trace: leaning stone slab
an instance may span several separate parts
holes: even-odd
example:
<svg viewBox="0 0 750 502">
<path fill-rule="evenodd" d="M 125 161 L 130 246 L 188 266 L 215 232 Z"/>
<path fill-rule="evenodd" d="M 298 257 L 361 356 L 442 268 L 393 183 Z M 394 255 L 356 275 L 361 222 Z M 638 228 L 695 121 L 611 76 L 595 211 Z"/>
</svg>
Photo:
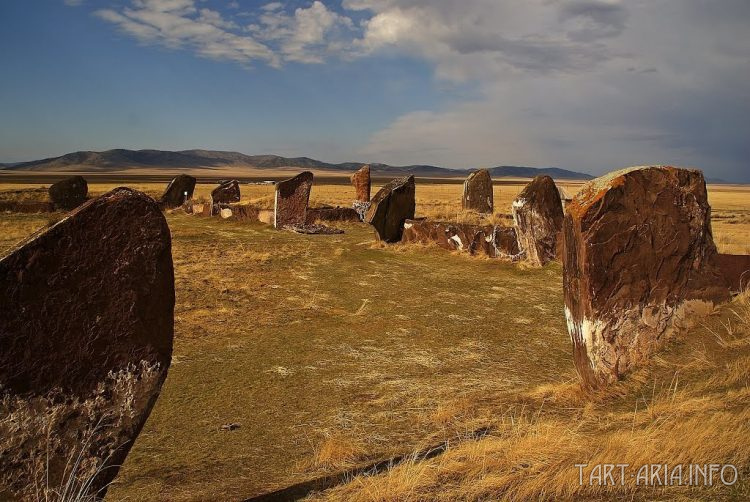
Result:
<svg viewBox="0 0 750 502">
<path fill-rule="evenodd" d="M 75 209 L 59 222 L 33 235 L 0 260 L 0 464 L 0 499 L 45 499 L 72 479 L 76 489 L 89 482 L 88 495 L 103 496 L 143 426 L 159 394 L 171 360 L 173 333 L 174 285 L 170 231 L 157 202 L 142 193 L 120 187 Z"/>
<path fill-rule="evenodd" d="M 436 221 L 425 219 L 405 220 L 402 242 L 409 243 L 434 244 L 444 249 L 455 251 L 463 251 L 473 255 L 483 255 L 493 258 L 517 259 L 518 253 L 515 230 L 510 227 L 487 225 L 476 225 Z"/>
<path fill-rule="evenodd" d="M 305 171 L 290 179 L 279 182 L 276 186 L 275 197 L 275 211 L 274 226 L 277 228 L 282 228 L 289 225 L 304 225 L 306 221 L 306 216 L 311 188 L 313 181 L 313 175 L 310 171 Z"/>
<path fill-rule="evenodd" d="M 82 176 L 73 176 L 52 184 L 49 188 L 49 196 L 56 209 L 69 210 L 74 209 L 86 201 L 88 190 L 87 182 Z"/>
<path fill-rule="evenodd" d="M 363 202 L 369 202 L 371 195 L 371 189 L 370 166 L 366 164 L 351 176 L 351 184 L 355 187 L 356 195 L 356 201 Z"/>
<path fill-rule="evenodd" d="M 381 188 L 377 194 L 372 198 L 370 206 L 365 216 L 365 221 L 374 227 L 379 240 L 390 243 L 399 242 L 402 236 L 404 223 L 407 219 L 413 219 L 415 211 L 415 184 L 414 175 L 393 180 Z"/>
<path fill-rule="evenodd" d="M 660 348 L 669 337 L 689 325 L 691 315 L 708 312 L 714 305 L 729 300 L 729 289 L 717 262 L 717 253 L 712 236 L 705 182 L 701 171 L 662 166 L 628 168 L 591 181 L 585 185 L 568 206 L 564 224 L 563 274 L 566 315 L 569 333 L 573 342 L 575 364 L 584 384 L 591 388 L 617 380 Z"/>
<path fill-rule="evenodd" d="M 557 255 L 559 235 L 562 229 L 563 217 L 563 209 L 559 193 L 552 178 L 548 176 L 537 176 L 528 184 L 515 200 L 512 205 L 512 212 L 518 238 L 519 249 L 525 254 L 525 258 L 531 265 L 542 266 L 555 259 Z"/>
<path fill-rule="evenodd" d="M 493 213 L 494 201 L 493 186 L 491 176 L 487 169 L 481 169 L 470 174 L 465 181 L 463 189 L 462 204 L 463 209 L 476 211 L 480 213 Z"/>
<path fill-rule="evenodd" d="M 168 209 L 180 207 L 192 198 L 196 183 L 196 178 L 185 174 L 181 174 L 173 178 L 168 185 L 160 200 L 161 206 Z"/>
<path fill-rule="evenodd" d="M 212 190 L 211 195 L 211 199 L 210 212 L 211 216 L 218 215 L 221 209 L 225 208 L 229 204 L 239 202 L 241 197 L 239 183 L 237 180 L 222 180 L 217 187 Z"/>
</svg>

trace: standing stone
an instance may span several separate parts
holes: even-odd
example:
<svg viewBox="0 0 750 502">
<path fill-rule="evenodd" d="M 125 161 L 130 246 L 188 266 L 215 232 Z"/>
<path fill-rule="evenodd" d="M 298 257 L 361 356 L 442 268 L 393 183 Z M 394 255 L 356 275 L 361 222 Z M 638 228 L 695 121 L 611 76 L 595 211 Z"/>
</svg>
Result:
<svg viewBox="0 0 750 502">
<path fill-rule="evenodd" d="M 365 221 L 374 227 L 378 236 L 379 240 L 390 243 L 397 242 L 401 240 L 405 220 L 414 218 L 415 208 L 415 184 L 414 175 L 393 180 L 381 188 L 377 194 L 372 198 L 370 206 L 365 216 Z"/>
<path fill-rule="evenodd" d="M 82 204 L 86 200 L 88 193 L 88 188 L 86 180 L 81 176 L 73 176 L 52 184 L 49 188 L 49 196 L 55 208 L 59 209 L 70 210 L 75 208 Z"/>
<path fill-rule="evenodd" d="M 157 202 L 144 194 L 127 188 L 118 188 L 79 207 L 57 223 L 33 235 L 0 260 L 0 440 L 0 498 L 47 499 L 43 491 L 61 489 L 72 474 L 76 479 L 76 489 L 89 479 L 91 483 L 87 494 L 103 496 L 144 424 L 158 396 L 170 363 L 173 337 L 174 284 L 170 231 Z"/>
<path fill-rule="evenodd" d="M 237 180 L 221 180 L 218 186 L 211 191 L 211 203 L 210 207 L 212 216 L 219 214 L 220 210 L 231 203 L 239 202 L 241 197 L 239 183 Z"/>
<path fill-rule="evenodd" d="M 170 182 L 160 200 L 162 207 L 170 209 L 181 206 L 187 201 L 192 199 L 196 183 L 196 178 L 185 174 L 181 174 L 173 178 Z"/>
<path fill-rule="evenodd" d="M 351 182 L 355 188 L 356 192 L 356 201 L 363 202 L 370 202 L 371 187 L 370 166 L 366 164 L 351 176 Z"/>
<path fill-rule="evenodd" d="M 485 214 L 489 214 L 493 213 L 494 201 L 493 186 L 490 174 L 487 169 L 481 169 L 470 174 L 464 183 L 462 202 L 463 209 L 468 210 L 473 210 Z"/>
<path fill-rule="evenodd" d="M 310 171 L 305 171 L 290 179 L 280 182 L 276 185 L 275 198 L 275 209 L 274 226 L 277 228 L 282 228 L 287 225 L 304 225 L 306 221 L 306 215 L 310 193 L 313 181 L 313 175 Z"/>
<path fill-rule="evenodd" d="M 591 181 L 584 186 L 568 207 L 564 226 L 563 274 L 566 316 L 574 350 L 575 364 L 585 386 L 593 388 L 616 380 L 660 348 L 672 333 L 688 326 L 687 314 L 706 312 L 714 305 L 729 299 L 729 290 L 716 262 L 717 252 L 712 237 L 705 182 L 701 171 L 662 166 L 628 168 Z"/>
<path fill-rule="evenodd" d="M 512 212 L 518 238 L 519 249 L 523 252 L 529 263 L 536 266 L 542 266 L 555 259 L 557 254 L 559 235 L 562 229 L 564 215 L 559 193 L 552 178 L 548 176 L 537 176 L 528 184 L 512 204 Z"/>
</svg>

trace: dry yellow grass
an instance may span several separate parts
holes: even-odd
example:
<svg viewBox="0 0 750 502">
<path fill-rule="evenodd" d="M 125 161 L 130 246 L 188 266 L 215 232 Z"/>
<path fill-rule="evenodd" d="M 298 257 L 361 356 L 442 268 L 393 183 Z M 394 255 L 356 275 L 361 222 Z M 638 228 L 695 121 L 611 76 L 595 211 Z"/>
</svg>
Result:
<svg viewBox="0 0 750 502">
<path fill-rule="evenodd" d="M 434 460 L 411 459 L 378 476 L 359 476 L 344 486 L 308 498 L 312 500 L 340 501 L 469 500 L 568 500 L 617 498 L 660 500 L 745 500 L 750 494 L 750 487 L 744 478 L 750 468 L 750 298 L 747 292 L 683 340 L 655 358 L 653 368 L 640 370 L 623 383 L 596 395 L 586 396 L 577 384 L 563 383 L 542 386 L 508 400 L 506 396 L 494 396 L 499 414 L 492 420 L 493 432 L 489 438 L 462 442 Z M 714 486 L 682 487 L 646 486 L 637 477 L 642 465 L 667 464 L 670 475 L 676 466 L 684 465 L 683 484 L 687 484 L 689 464 L 731 464 L 738 469 L 739 481 L 732 486 L 722 486 L 717 477 Z M 599 486 L 595 465 L 626 464 L 624 483 L 620 484 L 620 470 L 615 471 L 614 484 Z M 729 469 L 726 480 L 734 480 L 734 473 Z"/>
<path fill-rule="evenodd" d="M 374 245 L 371 230 L 363 225 L 342 225 L 347 234 L 336 236 L 301 236 L 260 225 L 167 214 L 172 233 L 177 295 L 174 360 L 160 398 L 109 495 L 114 500 L 167 501 L 240 500 L 275 488 L 452 440 L 454 444 L 445 454 L 427 461 L 415 457 L 384 475 L 356 478 L 353 482 L 317 496 L 328 500 L 468 500 L 582 498 L 746 498 L 750 435 L 747 424 L 750 348 L 747 331 L 747 296 L 732 304 L 656 358 L 652 368 L 636 372 L 624 383 L 596 396 L 584 395 L 576 381 L 562 306 L 560 264 L 533 270 L 427 247 Z M 628 487 L 599 490 L 579 486 L 576 464 L 602 461 L 638 464 L 645 461 L 736 462 L 743 470 L 740 483 L 732 489 L 647 491 Z M 750 228 L 746 187 L 710 188 L 715 236 L 721 251 L 742 252 L 742 234 Z M 480 222 L 479 216 L 460 211 L 461 184 L 417 184 L 417 215 Z M 0 215 L 0 251 L 60 215 Z M 315 185 L 311 204 L 349 205 L 354 191 L 349 185 Z M 495 187 L 496 214 L 486 221 L 502 221 L 522 183 Z M 271 206 L 273 186 L 242 186 L 243 201 Z M 481 427 L 491 427 L 491 436 L 475 441 L 466 437 Z M 158 197 L 162 184 L 135 184 L 138 188 Z M 220 431 L 221 424 L 237 422 L 242 426 L 232 432 Z M 93 184 L 89 187 L 95 195 L 116 185 Z M 212 185 L 198 185 L 197 196 L 206 198 Z"/>
</svg>

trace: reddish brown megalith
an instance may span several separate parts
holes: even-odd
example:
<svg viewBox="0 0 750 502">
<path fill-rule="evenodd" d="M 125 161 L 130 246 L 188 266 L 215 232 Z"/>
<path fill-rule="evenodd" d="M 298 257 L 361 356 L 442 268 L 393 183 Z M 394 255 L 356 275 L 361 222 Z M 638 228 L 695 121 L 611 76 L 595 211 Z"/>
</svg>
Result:
<svg viewBox="0 0 750 502">
<path fill-rule="evenodd" d="M 379 240 L 390 243 L 401 241 L 404 224 L 407 219 L 413 219 L 415 211 L 415 184 L 414 175 L 393 180 L 381 188 L 377 194 L 372 198 L 370 206 L 365 216 L 365 221 L 374 227 Z"/>
<path fill-rule="evenodd" d="M 51 185 L 48 190 L 51 201 L 56 209 L 70 210 L 77 207 L 87 200 L 88 188 L 86 180 L 81 176 L 72 176 Z"/>
<path fill-rule="evenodd" d="M 305 171 L 290 179 L 279 182 L 276 186 L 275 195 L 275 208 L 274 225 L 277 229 L 289 225 L 304 225 L 306 221 L 306 216 L 310 193 L 313 182 L 313 173 Z"/>
<path fill-rule="evenodd" d="M 717 253 L 712 237 L 705 182 L 701 171 L 662 166 L 628 168 L 591 181 L 585 185 L 568 206 L 564 224 L 563 269 L 566 318 L 574 349 L 575 364 L 585 386 L 594 387 L 616 380 L 657 350 L 671 334 L 688 325 L 689 315 L 709 310 L 713 305 L 729 299 L 729 289 L 716 261 Z"/>
<path fill-rule="evenodd" d="M 172 179 L 161 198 L 160 202 L 163 208 L 175 208 L 180 206 L 192 198 L 197 180 L 195 177 L 184 174 L 181 174 Z"/>
<path fill-rule="evenodd" d="M 485 214 L 493 212 L 494 202 L 493 186 L 490 174 L 487 169 L 481 169 L 470 174 L 464 183 L 462 201 L 462 205 L 463 209 L 476 211 Z"/>
<path fill-rule="evenodd" d="M 371 185 L 370 170 L 370 165 L 365 165 L 351 176 L 351 182 L 355 188 L 356 194 L 356 201 L 363 202 L 370 202 Z"/>
<path fill-rule="evenodd" d="M 536 266 L 542 266 L 555 259 L 557 254 L 558 240 L 562 228 L 563 218 L 563 209 L 559 193 L 552 178 L 548 176 L 537 176 L 529 183 L 514 201 L 512 205 L 512 211 L 518 239 L 519 248 L 528 262 Z"/>
<path fill-rule="evenodd" d="M 512 227 L 507 227 L 488 225 L 477 225 L 436 221 L 425 219 L 405 220 L 402 238 L 402 242 L 407 243 L 435 244 L 442 248 L 453 251 L 463 251 L 472 254 L 483 254 L 492 258 L 498 258 L 515 259 L 518 253 L 515 231 Z"/>
<path fill-rule="evenodd" d="M 59 222 L 36 233 L 0 260 L 0 493 L 0 497 L 46 499 L 45 490 L 58 490 L 73 478 L 76 489 L 90 481 L 86 494 L 101 496 L 118 471 L 149 414 L 166 377 L 171 358 L 173 334 L 174 286 L 170 231 L 157 202 L 142 193 L 120 187 L 75 209 Z"/>
<path fill-rule="evenodd" d="M 211 215 L 218 215 L 221 209 L 226 207 L 229 204 L 239 202 L 241 198 L 239 183 L 237 180 L 222 180 L 217 187 L 212 190 L 211 195 L 211 204 L 210 209 Z"/>
</svg>

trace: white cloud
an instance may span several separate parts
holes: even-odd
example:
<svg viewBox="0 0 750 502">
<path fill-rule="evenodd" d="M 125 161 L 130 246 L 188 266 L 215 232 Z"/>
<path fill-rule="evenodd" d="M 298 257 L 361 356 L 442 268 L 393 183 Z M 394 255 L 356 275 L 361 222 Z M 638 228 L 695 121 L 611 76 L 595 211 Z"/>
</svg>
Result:
<svg viewBox="0 0 750 502">
<path fill-rule="evenodd" d="M 384 130 L 376 131 L 358 153 L 371 160 L 392 163 L 432 163 L 458 166 L 504 164 L 556 165 L 596 172 L 628 164 L 658 162 L 696 165 L 726 176 L 746 168 L 750 131 L 749 38 L 750 4 L 747 0 L 723 0 L 720 7 L 701 0 L 460 0 L 343 0 L 340 12 L 317 0 L 291 10 L 286 2 L 270 2 L 248 13 L 240 12 L 228 18 L 194 0 L 132 0 L 127 8 L 97 10 L 97 15 L 144 43 L 189 49 L 202 56 L 248 64 L 256 61 L 278 67 L 285 62 L 322 63 L 333 57 L 370 57 L 382 52 L 410 55 L 430 63 L 441 86 L 470 82 L 479 90 L 471 100 L 457 99 L 428 110 L 407 110 Z"/>
<path fill-rule="evenodd" d="M 342 46 L 339 42 L 346 37 L 351 41 L 354 26 L 352 20 L 329 9 L 320 1 L 316 0 L 307 8 L 302 7 L 295 9 L 292 16 L 281 10 L 281 4 L 277 2 L 263 6 L 264 13 L 259 17 L 260 23 L 249 26 L 249 31 L 262 40 L 268 42 L 276 42 L 280 53 L 284 60 L 305 63 L 324 63 L 326 56 L 340 53 Z"/>
<path fill-rule="evenodd" d="M 671 163 L 704 168 L 711 176 L 746 177 L 746 159 L 750 154 L 746 139 L 750 134 L 750 91 L 745 84 L 750 78 L 747 56 L 750 46 L 746 28 L 750 15 L 750 2 L 731 0 L 714 9 L 702 0 L 623 1 L 607 0 L 529 0 L 521 3 L 495 0 L 344 0 L 345 7 L 371 12 L 357 47 L 366 54 L 385 49 L 407 52 L 432 62 L 439 80 L 477 83 L 479 97 L 445 103 L 430 111 L 409 111 L 372 136 L 359 152 L 368 158 L 398 164 L 430 162 L 458 167 L 505 164 L 554 165 L 598 173 L 621 166 L 646 163 Z"/>
<path fill-rule="evenodd" d="M 83 4 L 83 0 L 63 0 L 63 3 L 67 6 L 75 7 Z"/>
</svg>

